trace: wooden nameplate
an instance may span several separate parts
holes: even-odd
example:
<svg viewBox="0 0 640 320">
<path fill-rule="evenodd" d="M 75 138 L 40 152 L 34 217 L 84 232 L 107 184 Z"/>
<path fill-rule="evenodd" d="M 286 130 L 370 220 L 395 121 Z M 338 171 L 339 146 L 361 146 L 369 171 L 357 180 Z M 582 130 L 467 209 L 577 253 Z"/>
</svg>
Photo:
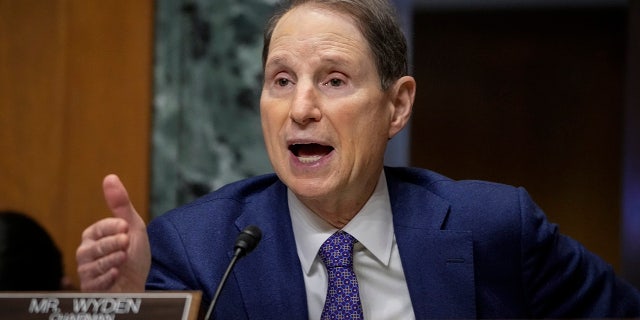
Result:
<svg viewBox="0 0 640 320">
<path fill-rule="evenodd" d="M 66 320 L 70 319 L 81 320 L 124 320 L 128 319 L 181 320 L 197 320 L 201 296 L 201 291 L 148 291 L 143 293 L 94 293 L 72 292 L 0 292 L 0 319 L 28 319 Z"/>
</svg>

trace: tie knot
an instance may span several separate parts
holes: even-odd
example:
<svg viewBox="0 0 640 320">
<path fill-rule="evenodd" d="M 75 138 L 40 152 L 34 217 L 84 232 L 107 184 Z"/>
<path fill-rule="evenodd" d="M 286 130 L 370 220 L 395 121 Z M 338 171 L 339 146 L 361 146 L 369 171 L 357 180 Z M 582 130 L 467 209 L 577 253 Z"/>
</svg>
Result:
<svg viewBox="0 0 640 320">
<path fill-rule="evenodd" d="M 354 244 L 357 240 L 347 232 L 340 230 L 332 235 L 324 242 L 319 251 L 319 254 L 323 262 L 327 268 L 340 267 L 352 267 L 353 261 L 353 248 Z"/>
</svg>

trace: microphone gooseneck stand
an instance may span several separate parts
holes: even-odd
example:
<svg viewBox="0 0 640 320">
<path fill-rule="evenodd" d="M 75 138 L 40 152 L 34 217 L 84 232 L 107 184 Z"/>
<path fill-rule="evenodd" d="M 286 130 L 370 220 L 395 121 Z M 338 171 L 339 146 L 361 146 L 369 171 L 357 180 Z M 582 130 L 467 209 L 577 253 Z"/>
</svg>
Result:
<svg viewBox="0 0 640 320">
<path fill-rule="evenodd" d="M 234 254 L 225 272 L 222 277 L 214 295 L 212 301 L 204 318 L 205 320 L 209 320 L 222 290 L 234 266 L 239 259 L 252 251 L 257 245 L 261 239 L 262 236 L 261 231 L 258 227 L 250 225 L 246 227 L 237 237 L 234 247 Z"/>
</svg>

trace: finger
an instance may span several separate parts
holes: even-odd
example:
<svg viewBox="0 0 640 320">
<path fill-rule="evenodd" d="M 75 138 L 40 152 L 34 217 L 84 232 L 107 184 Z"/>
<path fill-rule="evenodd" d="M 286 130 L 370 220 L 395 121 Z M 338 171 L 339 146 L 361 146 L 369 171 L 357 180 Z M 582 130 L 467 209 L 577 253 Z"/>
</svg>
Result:
<svg viewBox="0 0 640 320">
<path fill-rule="evenodd" d="M 82 234 L 82 241 L 84 242 L 88 240 L 96 241 L 104 237 L 105 237 L 128 232 L 128 223 L 124 220 L 120 218 L 105 218 L 93 224 L 84 230 Z"/>
<path fill-rule="evenodd" d="M 96 241 L 84 241 L 78 248 L 76 252 L 76 259 L 79 265 L 80 264 L 91 262 L 113 254 L 119 252 L 126 252 L 129 245 L 129 237 L 125 234 L 118 234 L 112 236 L 104 237 Z"/>
<path fill-rule="evenodd" d="M 126 252 L 119 251 L 103 257 L 99 259 L 92 261 L 81 263 L 78 264 L 77 272 L 82 283 L 91 283 L 109 273 L 113 270 L 117 270 L 126 262 Z"/>
<path fill-rule="evenodd" d="M 128 193 L 125 187 L 122 183 L 117 175 L 111 174 L 105 177 L 103 181 L 103 190 L 106 203 L 109 208 L 115 216 L 123 219 L 130 223 L 134 223 L 137 215 L 138 215 L 134 207 L 129 198 Z"/>
<path fill-rule="evenodd" d="M 118 275 L 118 270 L 114 268 L 115 269 L 111 269 L 106 273 L 100 276 L 95 278 L 85 280 L 81 280 L 81 290 L 86 292 L 89 291 L 109 291 L 114 285 L 117 279 Z"/>
</svg>

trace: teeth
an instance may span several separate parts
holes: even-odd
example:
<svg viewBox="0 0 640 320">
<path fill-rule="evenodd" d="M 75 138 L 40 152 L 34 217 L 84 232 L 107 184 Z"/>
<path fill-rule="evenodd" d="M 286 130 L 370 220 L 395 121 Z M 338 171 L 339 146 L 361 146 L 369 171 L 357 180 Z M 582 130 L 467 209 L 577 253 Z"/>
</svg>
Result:
<svg viewBox="0 0 640 320">
<path fill-rule="evenodd" d="M 318 155 L 316 156 L 302 156 L 296 157 L 300 160 L 299 161 L 306 164 L 315 162 L 321 159 L 323 157 Z"/>
</svg>

